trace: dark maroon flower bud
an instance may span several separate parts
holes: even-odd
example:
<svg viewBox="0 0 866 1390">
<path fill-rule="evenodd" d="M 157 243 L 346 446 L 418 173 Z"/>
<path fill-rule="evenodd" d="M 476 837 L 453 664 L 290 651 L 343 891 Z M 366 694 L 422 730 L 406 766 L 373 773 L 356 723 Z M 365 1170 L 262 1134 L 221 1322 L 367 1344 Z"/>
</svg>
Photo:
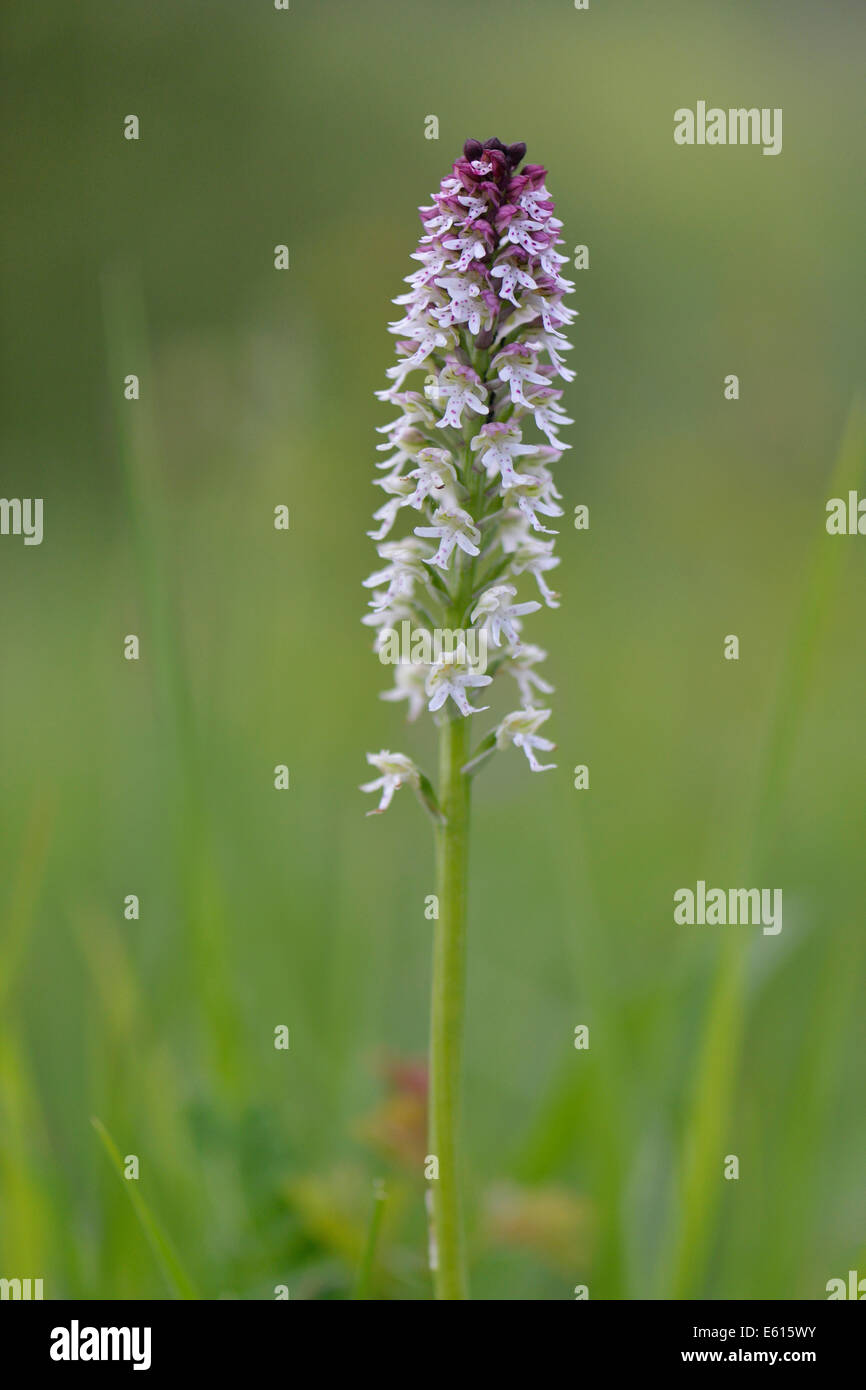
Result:
<svg viewBox="0 0 866 1390">
<path fill-rule="evenodd" d="M 481 156 L 484 147 L 478 140 L 472 139 L 467 139 L 463 148 L 463 152 L 466 159 L 471 161 L 476 160 Z"/>
<path fill-rule="evenodd" d="M 541 189 L 544 185 L 547 172 L 546 167 L 539 165 L 525 165 L 522 174 L 527 180 L 525 187 L 529 190 L 534 190 Z"/>
</svg>

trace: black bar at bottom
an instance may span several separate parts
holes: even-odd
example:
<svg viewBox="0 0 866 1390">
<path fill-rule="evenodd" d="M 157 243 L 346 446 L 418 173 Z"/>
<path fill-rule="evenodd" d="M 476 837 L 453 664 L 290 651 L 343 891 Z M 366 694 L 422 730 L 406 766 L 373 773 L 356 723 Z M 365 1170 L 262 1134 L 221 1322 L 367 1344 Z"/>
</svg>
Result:
<svg viewBox="0 0 866 1390">
<path fill-rule="evenodd" d="M 354 1303 L 341 1310 L 336 1303 L 215 1301 L 211 1302 L 7 1301 L 0 1304 L 0 1335 L 4 1367 L 17 1363 L 20 1377 L 37 1371 L 50 1376 L 97 1375 L 102 1371 L 157 1376 L 174 1371 L 194 1371 L 197 1375 L 268 1374 L 278 1369 L 302 1371 L 297 1354 L 305 1353 L 303 1379 L 317 1368 L 332 1370 L 339 1349 L 354 1360 L 356 1373 L 372 1373 L 402 1364 L 401 1376 L 410 1378 L 448 1354 L 447 1332 L 474 1333 L 475 1354 L 482 1354 L 487 1376 L 501 1357 L 513 1376 L 524 1356 L 536 1380 L 561 1337 L 573 1370 L 665 1372 L 672 1368 L 806 1366 L 823 1373 L 845 1370 L 848 1375 L 862 1376 L 863 1314 L 838 1302 L 575 1302 L 555 1320 L 550 1312 L 536 1325 L 530 1304 L 508 1303 L 507 1324 L 501 1333 L 486 1323 L 494 1304 L 477 1304 L 474 1326 L 465 1310 L 453 1325 L 441 1308 L 432 1313 L 433 1322 L 414 1323 L 424 1305 L 403 1303 L 401 1312 L 369 1315 L 370 1304 Z M 453 1372 L 468 1364 L 458 1357 Z"/>
</svg>

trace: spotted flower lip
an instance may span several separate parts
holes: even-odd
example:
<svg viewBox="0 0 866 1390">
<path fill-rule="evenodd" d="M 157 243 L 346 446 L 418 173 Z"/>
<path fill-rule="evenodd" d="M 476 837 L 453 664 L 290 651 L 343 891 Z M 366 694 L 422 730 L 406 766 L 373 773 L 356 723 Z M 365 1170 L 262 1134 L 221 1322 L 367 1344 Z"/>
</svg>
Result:
<svg viewBox="0 0 866 1390">
<path fill-rule="evenodd" d="M 524 393 L 524 384 L 547 386 L 546 378 L 538 371 L 538 363 L 532 348 L 527 343 L 515 343 L 504 347 L 496 356 L 491 364 L 501 381 L 509 385 L 512 404 L 529 408 Z"/>
<path fill-rule="evenodd" d="M 461 364 L 451 357 L 440 372 L 437 383 L 437 396 L 447 401 L 445 412 L 437 424 L 440 428 L 461 428 L 463 410 L 467 408 L 477 414 L 486 415 L 489 407 L 482 383 L 476 371 L 470 366 Z"/>
<path fill-rule="evenodd" d="M 415 527 L 416 536 L 439 539 L 440 545 L 435 555 L 426 558 L 425 563 L 444 570 L 448 570 L 448 563 L 455 546 L 466 554 L 476 557 L 480 552 L 480 532 L 467 512 L 458 508 L 450 510 L 439 507 L 433 517 L 433 524 L 428 527 Z"/>
<path fill-rule="evenodd" d="M 516 457 L 536 454 L 535 446 L 522 444 L 522 434 L 516 425 L 503 422 L 490 422 L 483 425 L 479 434 L 472 439 L 470 447 L 473 452 L 479 451 L 479 461 L 484 465 L 488 478 L 492 480 L 498 475 L 505 487 L 512 487 L 524 482 L 532 481 L 529 477 L 516 473 L 513 462 Z"/>
<path fill-rule="evenodd" d="M 490 738 L 497 748 L 512 742 L 525 751 L 534 771 L 542 768 L 534 753 L 551 745 L 537 731 L 548 713 L 532 706 L 554 688 L 538 672 L 546 653 L 524 638 L 523 628 L 542 605 L 555 610 L 562 601 L 547 579 L 559 562 L 551 520 L 564 514 L 553 472 L 569 445 L 562 432 L 574 422 L 563 405 L 563 388 L 576 374 L 565 364 L 575 312 L 566 302 L 574 284 L 565 277 L 562 230 L 543 165 L 525 162 L 526 144 L 470 138 L 428 202 L 419 208 L 421 230 L 390 327 L 396 354 L 378 398 L 393 408 L 376 447 L 379 496 L 370 532 L 381 561 L 366 582 L 369 609 L 362 621 L 372 632 L 376 652 L 385 652 L 388 629 L 407 620 L 415 629 L 439 628 L 488 642 L 497 653 L 489 675 L 472 669 L 465 651 L 431 666 L 400 663 L 384 699 L 401 704 L 412 721 L 426 709 L 442 718 L 468 718 L 477 711 L 470 703 L 471 691 L 499 678 L 516 681 L 523 708 L 502 720 Z"/>
</svg>

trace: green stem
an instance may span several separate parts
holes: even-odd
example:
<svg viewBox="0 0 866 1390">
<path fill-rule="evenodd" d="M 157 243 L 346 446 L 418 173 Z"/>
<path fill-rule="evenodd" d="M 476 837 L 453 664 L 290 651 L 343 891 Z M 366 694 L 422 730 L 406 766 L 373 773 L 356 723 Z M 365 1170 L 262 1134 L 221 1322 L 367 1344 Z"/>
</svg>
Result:
<svg viewBox="0 0 866 1390">
<path fill-rule="evenodd" d="M 438 918 L 435 923 L 431 1016 L 429 1117 L 430 1153 L 438 1158 L 438 1178 L 432 1182 L 431 1248 L 436 1250 L 434 1277 L 435 1296 L 440 1300 L 462 1300 L 468 1297 L 464 1250 L 459 1174 L 459 1140 L 461 1061 L 465 986 L 465 946 L 469 803 L 469 778 L 460 771 L 468 756 L 468 719 L 458 716 L 443 723 L 440 733 L 440 801 L 445 823 L 437 828 L 437 876 Z"/>
<path fill-rule="evenodd" d="M 371 1284 L 376 1252 L 385 1204 L 384 1184 L 378 1179 L 374 1185 L 374 1194 L 373 1207 L 365 1246 L 351 1299 L 364 1301 L 368 1299 Z"/>
</svg>

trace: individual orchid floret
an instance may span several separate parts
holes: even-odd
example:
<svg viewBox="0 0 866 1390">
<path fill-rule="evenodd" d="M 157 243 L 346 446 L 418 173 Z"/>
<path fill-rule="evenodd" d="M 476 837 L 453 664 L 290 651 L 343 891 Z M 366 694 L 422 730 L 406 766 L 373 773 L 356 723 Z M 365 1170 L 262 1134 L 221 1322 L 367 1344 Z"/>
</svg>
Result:
<svg viewBox="0 0 866 1390">
<path fill-rule="evenodd" d="M 373 513 L 373 518 L 380 523 L 378 529 L 368 531 L 367 536 L 376 541 L 382 541 L 389 535 L 396 521 L 398 512 L 403 503 L 401 498 L 397 497 L 391 499 Z"/>
<path fill-rule="evenodd" d="M 494 231 L 485 220 L 480 218 L 466 224 L 465 230 L 459 235 L 445 238 L 443 245 L 447 250 L 459 253 L 457 260 L 452 263 L 452 268 L 461 273 L 466 271 L 474 260 L 483 260 L 494 246 Z"/>
<path fill-rule="evenodd" d="M 405 783 L 417 788 L 419 784 L 420 774 L 414 763 L 405 755 L 382 750 L 379 754 L 367 753 L 367 762 L 382 774 L 377 778 L 360 786 L 360 790 L 368 794 L 381 790 L 382 794 L 379 804 L 373 811 L 367 812 L 368 816 L 384 812 L 390 804 L 395 792 Z"/>
<path fill-rule="evenodd" d="M 477 556 L 480 552 L 479 543 L 481 534 L 468 513 L 460 508 L 449 509 L 440 508 L 434 513 L 432 526 L 415 528 L 415 536 L 439 539 L 440 543 L 437 553 L 424 562 L 443 570 L 448 570 L 448 562 L 455 546 L 469 556 Z"/>
<path fill-rule="evenodd" d="M 375 595 L 369 606 L 378 612 L 400 600 L 412 597 L 417 581 L 426 582 L 426 575 L 421 562 L 426 559 L 425 548 L 420 541 L 410 537 L 399 541 L 382 543 L 379 547 L 379 556 L 388 562 L 384 568 L 375 572 L 364 581 L 364 587 L 376 589 L 386 583 L 388 587 Z"/>
<path fill-rule="evenodd" d="M 416 424 L 431 426 L 435 423 L 435 415 L 425 396 L 418 392 L 409 391 L 396 393 L 390 391 L 378 394 L 401 407 L 403 414 L 389 424 L 377 427 L 377 433 L 390 435 L 393 431 L 403 429 Z"/>
<path fill-rule="evenodd" d="M 411 479 L 393 475 L 390 475 L 384 479 L 374 480 L 374 485 L 382 487 L 389 495 L 388 500 L 373 513 L 374 519 L 380 522 L 378 530 L 366 533 L 375 541 L 382 541 L 391 531 L 395 523 L 399 510 L 404 506 L 411 503 L 412 487 Z"/>
<path fill-rule="evenodd" d="M 493 358 L 491 366 L 498 376 L 499 380 L 509 385 L 511 402 L 529 408 L 523 389 L 525 383 L 544 386 L 549 384 L 547 380 L 539 371 L 535 350 L 527 343 L 513 343 L 502 348 Z"/>
<path fill-rule="evenodd" d="M 559 451 L 572 446 L 560 440 L 557 429 L 575 423 L 560 410 L 558 402 L 562 394 L 561 390 L 547 386 L 535 388 L 527 397 L 529 408 L 532 412 L 536 426 L 547 438 L 551 446 Z"/>
<path fill-rule="evenodd" d="M 395 389 L 399 389 L 407 376 L 425 362 L 437 348 L 446 348 L 454 343 L 454 336 L 446 332 L 434 321 L 419 332 L 418 339 L 407 344 L 408 354 L 404 359 L 387 370 L 386 375 L 394 380 Z"/>
<path fill-rule="evenodd" d="M 448 450 L 430 447 L 420 451 L 417 457 L 417 466 L 407 476 L 415 481 L 415 485 L 408 499 L 408 504 L 416 509 L 420 509 L 424 501 L 429 497 L 438 504 L 446 502 L 456 507 L 457 472 Z"/>
<path fill-rule="evenodd" d="M 461 642 L 453 653 L 443 652 L 440 660 L 432 666 L 427 677 L 426 690 L 429 699 L 428 708 L 433 713 L 442 707 L 450 696 L 463 716 L 481 712 L 488 707 L 473 708 L 469 703 L 466 692 L 468 688 L 487 686 L 492 682 L 492 677 L 479 672 L 468 659 L 465 644 Z"/>
<path fill-rule="evenodd" d="M 381 470 L 397 471 L 414 458 L 427 442 L 425 434 L 419 430 L 411 427 L 407 429 L 396 429 L 386 442 L 377 446 L 377 452 L 397 451 L 387 458 L 378 462 L 376 466 Z"/>
<path fill-rule="evenodd" d="M 535 578 L 545 603 L 548 607 L 555 608 L 560 606 L 558 594 L 550 589 L 544 578 L 544 573 L 559 565 L 561 559 L 553 554 L 554 541 L 544 541 L 528 535 L 517 542 L 513 550 L 511 561 L 511 570 L 516 576 L 528 571 Z"/>
<path fill-rule="evenodd" d="M 533 668 L 547 657 L 547 653 L 538 646 L 531 644 L 524 644 L 510 651 L 501 669 L 514 677 L 520 694 L 521 703 L 525 710 L 535 706 L 535 692 L 545 695 L 554 693 L 554 687 L 540 676 Z"/>
<path fill-rule="evenodd" d="M 523 750 L 533 771 L 542 771 L 555 769 L 555 764 L 540 765 L 533 750 L 552 751 L 555 746 L 551 741 L 538 735 L 537 730 L 550 716 L 551 710 L 539 710 L 530 708 L 513 712 L 505 717 L 496 730 L 496 746 L 501 749 L 512 743 Z"/>
<path fill-rule="evenodd" d="M 575 378 L 575 372 L 567 367 L 559 354 L 563 351 L 571 350 L 572 344 L 561 334 L 557 332 L 544 332 L 536 335 L 533 341 L 524 345 L 533 352 L 543 349 L 547 352 L 551 364 L 558 375 L 569 382 Z"/>
<path fill-rule="evenodd" d="M 477 335 L 483 329 L 489 329 L 496 317 L 499 305 L 495 294 L 487 286 L 477 273 L 462 275 L 454 274 L 436 278 L 435 284 L 447 293 L 447 304 L 433 308 L 433 315 L 442 328 L 465 323 L 472 334 Z"/>
<path fill-rule="evenodd" d="M 413 609 L 407 601 L 400 601 L 378 607 L 374 607 L 372 612 L 365 614 L 360 621 L 365 625 L 377 629 L 373 646 L 374 652 L 379 652 L 385 641 L 387 632 L 392 629 L 396 629 L 402 621 L 407 620 L 411 622 L 415 615 Z M 378 593 L 373 596 L 377 604 L 382 595 Z"/>
<path fill-rule="evenodd" d="M 521 306 L 515 296 L 517 288 L 536 289 L 536 282 L 525 268 L 528 258 L 527 254 L 519 250 L 513 250 L 491 269 L 491 276 L 501 281 L 500 295 L 517 309 Z"/>
<path fill-rule="evenodd" d="M 467 408 L 477 414 L 484 415 L 488 414 L 488 400 L 482 383 L 477 373 L 472 367 L 460 364 L 456 359 L 449 359 L 439 375 L 435 390 L 436 397 L 447 401 L 445 413 L 438 423 L 440 427 L 461 428 L 463 410 Z"/>
<path fill-rule="evenodd" d="M 504 231 L 506 241 L 521 248 L 530 254 L 540 252 L 543 248 L 543 243 L 533 240 L 532 233 L 543 230 L 543 224 L 540 220 L 521 214 L 518 208 L 506 205 L 501 211 L 497 220 L 497 229 Z"/>
<path fill-rule="evenodd" d="M 426 684 L 430 668 L 426 665 L 400 661 L 394 668 L 394 687 L 382 693 L 380 698 L 390 702 L 408 700 L 407 720 L 412 723 L 427 705 Z"/>
<path fill-rule="evenodd" d="M 523 296 L 520 308 L 527 312 L 531 319 L 540 318 L 546 333 L 557 334 L 561 328 L 572 323 L 576 312 L 568 308 L 560 302 L 561 298 L 558 294 L 552 294 L 539 290 L 539 292 L 530 292 Z"/>
<path fill-rule="evenodd" d="M 537 446 L 523 444 L 521 431 L 517 423 L 490 422 L 483 425 L 479 433 L 471 441 L 471 450 L 479 452 L 479 460 L 484 466 L 488 478 L 491 482 L 499 475 L 504 488 L 517 486 L 521 482 L 531 482 L 532 479 L 515 471 L 513 461 L 515 457 L 535 454 Z"/>
<path fill-rule="evenodd" d="M 524 602 L 515 604 L 511 601 L 517 594 L 516 586 L 509 584 L 499 584 L 491 587 L 483 593 L 471 615 L 471 621 L 475 624 L 481 618 L 480 629 L 488 631 L 494 646 L 501 645 L 501 636 L 503 632 L 509 643 L 516 648 L 520 646 L 519 634 L 514 622 L 515 619 L 540 609 L 542 605 L 535 601 Z"/>
<path fill-rule="evenodd" d="M 539 514 L 550 517 L 563 516 L 563 510 L 553 499 L 552 490 L 548 481 L 543 479 L 521 484 L 507 491 L 505 500 L 507 505 L 516 507 L 523 513 L 533 530 L 552 535 L 558 534 L 555 530 L 544 526 L 538 519 Z"/>
<path fill-rule="evenodd" d="M 515 505 L 501 510 L 496 517 L 496 538 L 505 556 L 513 555 L 522 543 L 530 537 L 530 527 L 527 517 Z"/>
</svg>

